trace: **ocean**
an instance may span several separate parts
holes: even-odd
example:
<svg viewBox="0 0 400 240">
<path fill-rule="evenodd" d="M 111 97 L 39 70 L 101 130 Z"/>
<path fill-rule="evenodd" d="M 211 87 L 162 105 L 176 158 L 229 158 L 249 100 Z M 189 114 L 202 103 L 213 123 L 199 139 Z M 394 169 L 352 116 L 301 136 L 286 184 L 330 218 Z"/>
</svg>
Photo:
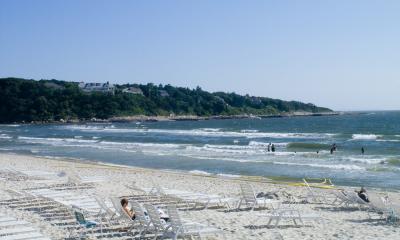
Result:
<svg viewBox="0 0 400 240">
<path fill-rule="evenodd" d="M 228 177 L 247 176 L 258 176 L 300 179 L 304 177 L 313 178 L 331 178 L 335 184 L 344 185 L 400 189 L 400 111 L 389 112 L 362 112 L 333 116 L 272 118 L 258 119 L 240 119 L 193 121 L 140 122 L 126 123 L 49 124 L 38 125 L 28 124 L 0 125 L 0 153 L 20 153 L 53 158 L 63 157 L 150 168 L 179 170 L 202 174 L 214 174 Z M 275 144 L 276 152 L 268 152 L 268 143 Z M 334 143 L 338 150 L 331 155 L 330 149 Z M 360 153 L 363 146 L 365 153 Z"/>
</svg>

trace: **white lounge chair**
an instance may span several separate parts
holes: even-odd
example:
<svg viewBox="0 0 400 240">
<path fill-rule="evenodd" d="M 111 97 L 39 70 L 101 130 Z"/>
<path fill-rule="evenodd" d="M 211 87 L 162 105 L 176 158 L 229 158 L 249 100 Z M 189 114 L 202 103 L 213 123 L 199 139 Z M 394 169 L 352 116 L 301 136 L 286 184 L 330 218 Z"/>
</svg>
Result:
<svg viewBox="0 0 400 240">
<path fill-rule="evenodd" d="M 184 237 L 182 238 L 188 237 L 197 236 L 201 239 L 205 235 L 221 235 L 225 240 L 225 235 L 223 231 L 219 229 L 202 224 L 194 222 L 188 221 L 182 221 L 175 206 L 168 206 L 167 209 L 169 217 L 168 227 L 164 232 L 164 236 L 173 238 L 174 240 L 180 237 Z"/>
<path fill-rule="evenodd" d="M 23 220 L 19 220 L 13 217 L 10 217 L 6 215 L 1 214 L 0 217 L 1 221 L 0 222 L 0 239 L 3 240 L 21 240 L 34 239 L 49 240 L 49 238 L 48 238 L 42 234 L 39 230 L 33 227 L 32 223 Z"/>
<path fill-rule="evenodd" d="M 262 207 L 265 208 L 268 204 L 272 208 L 276 207 L 273 205 L 280 205 L 281 201 L 272 199 L 262 198 L 257 198 L 252 186 L 246 183 L 241 183 L 240 186 L 241 194 L 241 198 L 237 207 L 239 210 L 243 204 L 252 211 L 256 208 Z"/>
<path fill-rule="evenodd" d="M 329 202 L 327 198 L 327 195 L 325 194 L 318 193 L 312 189 L 310 185 L 306 179 L 303 179 L 303 181 L 306 187 L 307 191 L 307 193 L 306 198 L 307 202 L 314 203 L 324 203 L 328 204 Z"/>
<path fill-rule="evenodd" d="M 220 207 L 224 207 L 230 209 L 238 203 L 239 199 L 230 197 L 222 196 L 214 194 L 208 194 L 185 191 L 173 189 L 163 188 L 155 183 L 154 186 L 150 192 L 155 192 L 160 195 L 173 197 L 181 200 L 185 202 L 188 206 L 192 203 L 194 204 L 193 208 L 197 208 L 200 207 L 206 209 L 213 206 Z"/>
<path fill-rule="evenodd" d="M 267 224 L 267 225 L 271 225 L 275 220 L 275 222 L 274 226 L 276 227 L 282 220 L 286 220 L 293 221 L 293 222 L 296 226 L 300 224 L 304 226 L 306 221 L 316 222 L 320 222 L 324 223 L 323 219 L 322 218 L 319 214 L 315 213 L 306 212 L 300 209 L 299 209 L 294 205 L 284 207 L 281 204 L 280 208 L 272 210 L 272 212 L 266 213 L 262 213 L 258 214 L 258 216 L 263 217 L 267 217 L 269 220 Z"/>
</svg>

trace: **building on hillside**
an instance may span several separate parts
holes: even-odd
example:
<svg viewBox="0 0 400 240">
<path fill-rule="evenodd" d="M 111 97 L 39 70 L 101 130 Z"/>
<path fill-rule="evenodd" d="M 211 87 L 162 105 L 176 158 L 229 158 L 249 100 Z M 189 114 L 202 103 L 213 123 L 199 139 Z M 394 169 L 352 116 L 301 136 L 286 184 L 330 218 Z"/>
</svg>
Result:
<svg viewBox="0 0 400 240">
<path fill-rule="evenodd" d="M 140 88 L 134 87 L 130 87 L 123 89 L 122 92 L 127 93 L 141 95 L 143 96 L 144 95 L 142 90 Z"/>
<path fill-rule="evenodd" d="M 88 83 L 80 82 L 79 85 L 80 89 L 86 92 L 99 92 L 110 93 L 114 94 L 115 89 L 114 85 L 109 83 L 110 82 L 102 83 Z"/>
<path fill-rule="evenodd" d="M 169 95 L 167 91 L 165 90 L 159 90 L 159 93 L 161 97 L 169 97 Z"/>
<path fill-rule="evenodd" d="M 250 102 L 253 104 L 257 105 L 261 105 L 262 104 L 262 100 L 260 98 L 256 97 L 250 97 Z"/>
</svg>

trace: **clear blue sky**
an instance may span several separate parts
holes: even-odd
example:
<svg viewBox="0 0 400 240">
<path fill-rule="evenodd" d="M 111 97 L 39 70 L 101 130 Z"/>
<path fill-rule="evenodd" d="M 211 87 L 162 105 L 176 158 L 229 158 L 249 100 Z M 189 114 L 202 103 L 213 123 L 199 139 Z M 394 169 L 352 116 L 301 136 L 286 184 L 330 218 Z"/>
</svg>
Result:
<svg viewBox="0 0 400 240">
<path fill-rule="evenodd" d="M 233 0 L 221 1 L 207 0 L 157 1 L 108 1 L 0 0 L 0 77 L 19 77 L 39 79 L 59 79 L 73 81 L 92 81 L 120 83 L 158 83 L 189 87 L 199 86 L 208 91 L 233 91 L 238 93 L 309 102 L 339 110 L 400 109 L 400 1 L 356 0 L 315 0 L 237 1 Z"/>
</svg>

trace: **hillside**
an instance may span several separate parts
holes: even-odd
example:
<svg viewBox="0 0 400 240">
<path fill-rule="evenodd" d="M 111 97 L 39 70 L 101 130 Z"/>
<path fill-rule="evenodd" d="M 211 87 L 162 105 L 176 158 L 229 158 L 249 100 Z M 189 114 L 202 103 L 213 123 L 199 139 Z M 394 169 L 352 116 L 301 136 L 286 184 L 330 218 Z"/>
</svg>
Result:
<svg viewBox="0 0 400 240">
<path fill-rule="evenodd" d="M 150 84 L 115 85 L 115 93 L 85 92 L 79 88 L 78 83 L 54 80 L 31 80 L 16 78 L 0 78 L 0 123 L 21 122 L 42 122 L 77 119 L 75 120 L 104 119 L 114 117 L 139 115 L 156 116 L 184 115 L 205 116 L 227 116 L 248 114 L 259 115 L 274 115 L 284 113 L 302 112 L 319 113 L 333 111 L 327 108 L 319 107 L 312 104 L 307 104 L 295 101 L 286 101 L 262 97 L 244 96 L 233 93 L 216 92 L 212 93 L 202 90 L 199 86 L 195 89 Z M 129 87 L 140 90 L 140 95 L 122 91 Z"/>
</svg>

